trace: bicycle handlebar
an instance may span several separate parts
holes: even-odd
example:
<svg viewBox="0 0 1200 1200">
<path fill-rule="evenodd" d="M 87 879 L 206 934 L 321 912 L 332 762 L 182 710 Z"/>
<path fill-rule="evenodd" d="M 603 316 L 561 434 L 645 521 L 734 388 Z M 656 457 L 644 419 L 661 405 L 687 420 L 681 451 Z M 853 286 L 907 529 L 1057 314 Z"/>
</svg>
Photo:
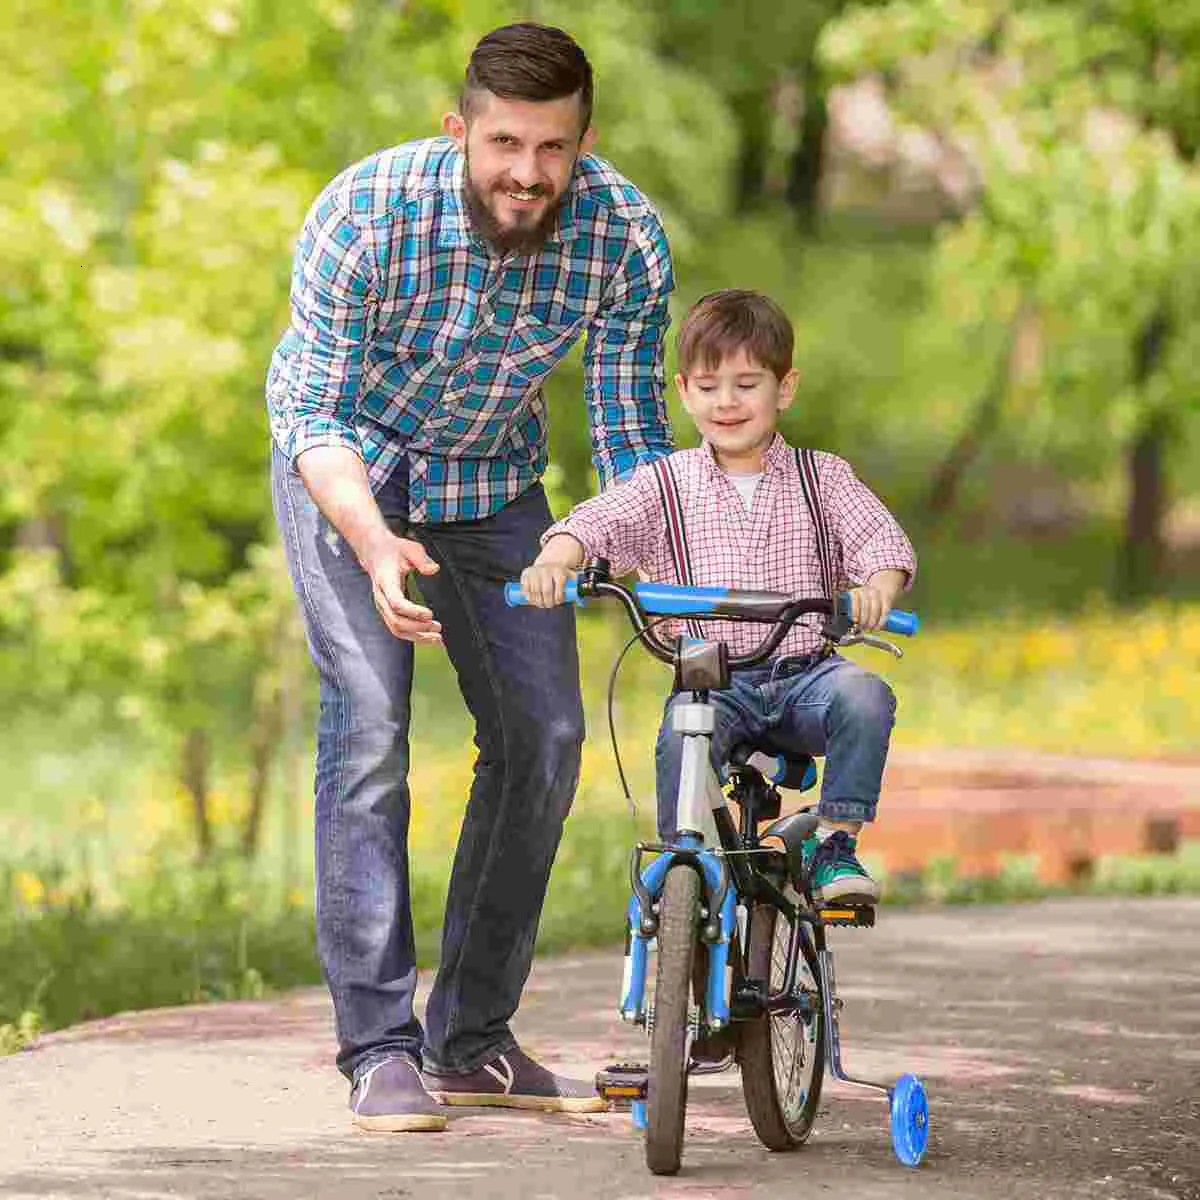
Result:
<svg viewBox="0 0 1200 1200">
<path fill-rule="evenodd" d="M 654 615 L 777 621 L 784 610 L 795 602 L 794 598 L 781 593 L 734 590 L 716 587 L 691 587 L 654 583 L 636 583 L 631 591 L 645 614 Z M 917 613 L 895 609 L 889 612 L 882 628 L 896 635 L 914 636 L 920 627 Z M 528 602 L 518 582 L 509 582 L 504 585 L 506 603 L 510 606 L 525 606 Z M 583 607 L 587 599 L 579 595 L 577 579 L 570 579 L 565 584 L 564 602 Z M 848 597 L 850 593 L 839 593 L 839 599 Z"/>
<path fill-rule="evenodd" d="M 579 579 L 566 580 L 564 602 L 583 606 L 591 595 L 612 595 L 622 602 L 632 623 L 648 649 L 664 662 L 673 662 L 673 649 L 661 640 L 645 621 L 645 615 L 726 619 L 770 623 L 776 625 L 754 652 L 729 657 L 730 668 L 750 667 L 766 660 L 800 616 L 810 613 L 833 615 L 833 605 L 825 598 L 795 598 L 782 593 L 707 587 L 687 587 L 657 583 L 637 583 L 630 589 L 606 579 L 586 581 L 581 591 Z M 915 636 L 920 623 L 915 613 L 891 609 L 882 628 L 901 636 Z M 504 586 L 505 602 L 510 606 L 524 606 L 528 602 L 518 582 L 507 582 Z M 849 619 L 850 593 L 838 593 L 838 614 Z"/>
</svg>

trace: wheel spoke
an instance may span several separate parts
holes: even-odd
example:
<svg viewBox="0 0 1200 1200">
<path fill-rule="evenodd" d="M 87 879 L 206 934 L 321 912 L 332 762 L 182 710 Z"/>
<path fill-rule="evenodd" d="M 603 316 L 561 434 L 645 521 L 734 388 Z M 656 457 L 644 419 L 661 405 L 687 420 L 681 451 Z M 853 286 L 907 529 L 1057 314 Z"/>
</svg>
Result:
<svg viewBox="0 0 1200 1200">
<path fill-rule="evenodd" d="M 809 959 L 803 956 L 812 949 L 806 939 L 796 947 L 800 954 L 795 979 L 797 993 L 809 1001 L 807 1022 L 795 1009 L 768 1012 L 745 1028 L 742 1035 L 743 1090 L 755 1132 L 769 1149 L 786 1150 L 807 1140 L 820 1098 L 823 1071 L 820 1052 L 823 1045 L 819 995 Z M 793 926 L 784 913 L 762 906 L 751 915 L 758 936 L 751 939 L 752 971 L 764 982 L 771 997 L 781 998 L 785 987 Z"/>
</svg>

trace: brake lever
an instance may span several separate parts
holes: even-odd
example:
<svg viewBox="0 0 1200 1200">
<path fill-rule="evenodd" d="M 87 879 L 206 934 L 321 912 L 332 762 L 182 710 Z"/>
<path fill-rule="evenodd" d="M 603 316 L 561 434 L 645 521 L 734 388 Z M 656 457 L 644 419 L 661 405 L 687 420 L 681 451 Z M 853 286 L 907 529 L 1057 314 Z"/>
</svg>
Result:
<svg viewBox="0 0 1200 1200">
<path fill-rule="evenodd" d="M 839 646 L 846 647 L 860 644 L 888 652 L 900 660 L 904 655 L 904 651 L 894 644 L 874 635 L 856 630 L 837 641 Z"/>
</svg>

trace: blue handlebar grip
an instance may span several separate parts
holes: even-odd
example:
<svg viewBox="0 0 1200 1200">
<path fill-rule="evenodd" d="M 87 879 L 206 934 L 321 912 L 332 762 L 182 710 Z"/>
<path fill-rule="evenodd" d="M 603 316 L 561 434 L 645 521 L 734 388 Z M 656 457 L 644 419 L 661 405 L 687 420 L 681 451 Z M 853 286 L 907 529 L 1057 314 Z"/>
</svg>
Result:
<svg viewBox="0 0 1200 1200">
<path fill-rule="evenodd" d="M 504 584 L 504 596 L 506 605 L 513 607 L 528 606 L 528 601 L 519 583 L 510 581 Z M 564 591 L 564 603 L 581 605 L 578 595 L 577 581 L 572 579 L 566 581 Z"/>
<path fill-rule="evenodd" d="M 890 610 L 883 627 L 890 633 L 906 636 L 914 636 L 919 628 L 919 619 L 917 613 L 901 610 Z"/>
</svg>

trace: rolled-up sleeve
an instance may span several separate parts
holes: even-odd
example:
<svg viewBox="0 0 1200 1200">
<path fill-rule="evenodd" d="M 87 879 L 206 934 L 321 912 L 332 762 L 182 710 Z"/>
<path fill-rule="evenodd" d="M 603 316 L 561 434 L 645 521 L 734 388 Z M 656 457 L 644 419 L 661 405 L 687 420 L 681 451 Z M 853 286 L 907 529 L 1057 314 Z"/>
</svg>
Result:
<svg viewBox="0 0 1200 1200">
<path fill-rule="evenodd" d="M 354 420 L 367 342 L 373 321 L 373 273 L 369 250 L 360 230 L 332 196 L 322 196 L 313 206 L 296 247 L 290 296 L 291 318 L 288 332 L 277 352 L 268 391 L 273 431 L 281 448 L 290 460 L 314 446 L 343 445 L 362 457 L 362 448 Z"/>
<path fill-rule="evenodd" d="M 591 426 L 593 458 L 602 489 L 640 464 L 671 453 L 672 441 L 665 401 L 663 356 L 665 336 L 669 323 L 668 298 L 675 284 L 666 234 L 656 216 L 643 218 L 635 228 L 630 249 L 599 314 L 589 330 L 585 353 L 586 394 Z"/>
<path fill-rule="evenodd" d="M 576 506 L 568 516 L 552 525 L 542 536 L 543 544 L 556 534 L 568 533 L 581 543 L 587 558 L 606 558 L 613 575 L 622 576 L 645 567 L 655 559 L 655 547 L 661 542 L 665 532 L 662 506 L 651 466 L 638 467 L 632 476 L 600 494 Z"/>
<path fill-rule="evenodd" d="M 850 583 L 863 584 L 880 570 L 895 569 L 907 573 L 906 590 L 910 587 L 916 572 L 916 555 L 910 540 L 885 505 L 855 474 L 849 463 L 836 455 L 826 455 L 821 474 L 824 506 L 842 551 L 843 566 Z"/>
</svg>

